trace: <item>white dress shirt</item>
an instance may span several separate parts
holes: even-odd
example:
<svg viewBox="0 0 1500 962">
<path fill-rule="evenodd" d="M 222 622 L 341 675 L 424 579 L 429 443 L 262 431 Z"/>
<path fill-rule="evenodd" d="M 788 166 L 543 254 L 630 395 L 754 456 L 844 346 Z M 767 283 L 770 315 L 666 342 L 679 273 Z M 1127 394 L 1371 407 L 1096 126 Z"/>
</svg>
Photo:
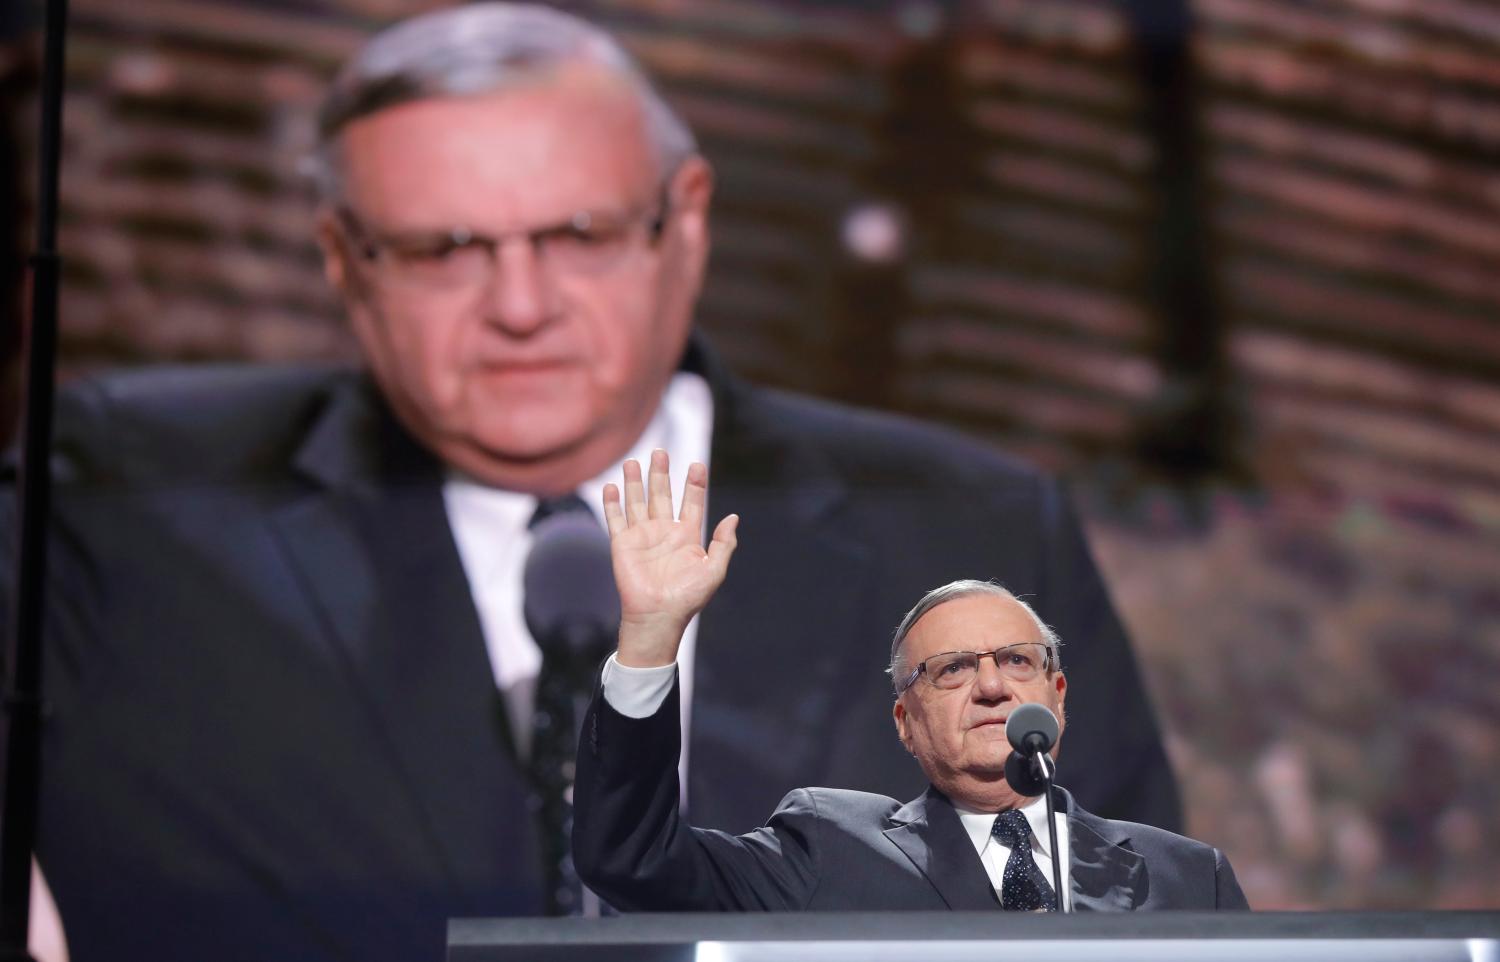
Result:
<svg viewBox="0 0 1500 962">
<path fill-rule="evenodd" d="M 964 808 L 955 803 L 961 822 L 980 856 L 981 861 L 998 898 L 1000 894 L 1005 865 L 1011 853 L 1011 849 L 992 835 L 991 830 L 997 816 L 996 812 L 982 812 Z M 1031 828 L 1031 846 L 1033 858 L 1049 885 L 1053 884 L 1052 864 L 1050 856 L 1051 842 L 1046 827 L 1046 806 L 1042 797 L 1036 797 L 1021 808 Z M 1058 811 L 1055 815 L 1058 843 L 1061 853 L 1061 870 L 1064 909 L 1070 908 L 1069 834 L 1064 813 Z"/>
<path fill-rule="evenodd" d="M 634 668 L 621 665 L 613 654 L 607 659 L 602 676 L 604 697 L 614 710 L 628 717 L 645 719 L 657 711 L 670 692 L 676 666 L 670 665 L 651 668 Z M 1000 894 L 1005 865 L 1012 850 L 990 833 L 998 813 L 970 810 L 955 804 L 962 824 L 977 852 L 998 898 Z M 1051 886 L 1053 877 L 1050 857 L 1051 843 L 1046 828 L 1046 806 L 1039 796 L 1020 809 L 1031 826 L 1031 843 L 1033 858 Z M 1065 814 L 1057 812 L 1055 818 L 1060 852 L 1064 908 L 1070 908 L 1069 837 Z"/>
<path fill-rule="evenodd" d="M 526 627 L 523 612 L 523 574 L 533 540 L 528 526 L 539 502 L 536 496 L 490 487 L 455 472 L 444 483 L 443 494 L 449 522 L 477 610 L 495 681 L 504 696 L 508 720 L 522 758 L 529 752 L 535 684 L 541 668 L 542 653 Z M 671 379 L 655 415 L 631 449 L 615 464 L 578 488 L 577 493 L 603 524 L 602 494 L 605 483 L 621 484 L 623 461 L 633 458 L 648 466 L 651 452 L 658 447 L 669 452 L 674 496 L 679 503 L 690 462 L 709 464 L 713 411 L 712 397 L 707 382 L 697 375 L 680 371 Z M 689 730 L 693 660 L 698 622 L 696 617 L 687 628 L 679 655 L 682 678 L 681 718 L 684 731 Z M 685 795 L 687 754 L 685 745 L 680 764 Z"/>
</svg>

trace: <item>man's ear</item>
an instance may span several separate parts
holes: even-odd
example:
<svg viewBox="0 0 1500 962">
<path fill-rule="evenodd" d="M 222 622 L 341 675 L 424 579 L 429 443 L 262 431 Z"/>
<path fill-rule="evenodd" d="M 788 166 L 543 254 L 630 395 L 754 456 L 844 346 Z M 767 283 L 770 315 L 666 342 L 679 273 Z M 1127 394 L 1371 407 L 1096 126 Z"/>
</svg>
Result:
<svg viewBox="0 0 1500 962">
<path fill-rule="evenodd" d="M 707 256 L 710 244 L 709 215 L 715 180 L 711 165 L 702 156 L 694 155 L 682 162 L 672 177 L 668 189 L 668 205 L 682 244 L 689 257 L 701 267 Z"/>
<path fill-rule="evenodd" d="M 348 260 L 348 250 L 343 231 L 332 208 L 325 205 L 319 208 L 315 222 L 315 238 L 322 255 L 324 275 L 331 286 L 341 295 L 347 298 L 353 295 L 352 282 L 354 275 Z"/>
<path fill-rule="evenodd" d="M 893 705 L 893 719 L 898 732 L 898 737 L 909 752 L 911 751 L 909 723 L 905 707 L 899 695 Z"/>
</svg>

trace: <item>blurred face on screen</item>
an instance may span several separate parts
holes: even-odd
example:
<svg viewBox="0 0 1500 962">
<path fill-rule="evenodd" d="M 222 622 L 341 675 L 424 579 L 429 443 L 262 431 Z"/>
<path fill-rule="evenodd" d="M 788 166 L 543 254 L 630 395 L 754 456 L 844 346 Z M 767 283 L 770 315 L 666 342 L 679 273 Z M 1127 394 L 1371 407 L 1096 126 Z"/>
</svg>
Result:
<svg viewBox="0 0 1500 962">
<path fill-rule="evenodd" d="M 1060 671 L 1040 671 L 1031 681 L 1016 681 L 1000 671 L 993 658 L 981 658 L 975 675 L 962 686 L 943 690 L 921 676 L 897 698 L 893 712 L 900 739 L 917 760 L 931 783 L 954 801 L 979 810 L 997 811 L 1018 806 L 1022 800 L 1004 781 L 1004 764 L 1011 751 L 1005 732 L 1005 723 L 1014 708 L 1028 702 L 1042 703 L 1062 722 L 1067 680 Z M 958 651 L 984 652 L 1042 639 L 1037 625 L 1025 609 L 1013 600 L 992 593 L 960 596 L 933 607 L 914 624 L 902 645 L 902 657 L 908 671 L 943 653 Z"/>
<path fill-rule="evenodd" d="M 329 277 L 344 295 L 354 331 L 373 374 L 404 425 L 447 463 L 487 483 L 545 494 L 568 490 L 603 470 L 626 451 L 648 422 L 684 348 L 708 248 L 707 211 L 712 179 L 705 162 L 693 157 L 674 172 L 663 172 L 647 137 L 639 103 L 625 81 L 603 69 L 583 64 L 563 67 L 534 83 L 482 95 L 432 98 L 390 107 L 351 122 L 340 134 L 342 202 L 323 216 L 321 235 Z"/>
</svg>

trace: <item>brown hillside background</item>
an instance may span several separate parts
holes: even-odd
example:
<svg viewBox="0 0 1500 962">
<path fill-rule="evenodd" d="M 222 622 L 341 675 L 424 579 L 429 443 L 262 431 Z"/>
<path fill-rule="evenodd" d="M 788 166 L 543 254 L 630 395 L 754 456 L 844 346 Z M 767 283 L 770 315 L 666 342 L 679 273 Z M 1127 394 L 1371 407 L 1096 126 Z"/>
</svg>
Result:
<svg viewBox="0 0 1500 962">
<path fill-rule="evenodd" d="M 563 5 L 614 27 L 694 126 L 719 174 L 713 266 L 699 321 L 733 368 L 752 379 L 948 423 L 1070 477 L 1115 598 L 1133 632 L 1183 783 L 1191 833 L 1226 848 L 1257 908 L 1500 908 L 1500 410 L 1500 3 L 1471 0 L 951 0 L 941 3 L 601 0 Z M 437 4 L 379 0 L 73 0 L 61 232 L 63 373 L 156 362 L 353 356 L 311 239 L 309 194 L 298 170 L 320 89 L 342 58 L 384 22 Z M 6 212 L 3 349 L 17 349 L 21 298 L 18 264 L 33 178 L 35 45 L 16 27 L 0 53 L 0 212 Z"/>
</svg>

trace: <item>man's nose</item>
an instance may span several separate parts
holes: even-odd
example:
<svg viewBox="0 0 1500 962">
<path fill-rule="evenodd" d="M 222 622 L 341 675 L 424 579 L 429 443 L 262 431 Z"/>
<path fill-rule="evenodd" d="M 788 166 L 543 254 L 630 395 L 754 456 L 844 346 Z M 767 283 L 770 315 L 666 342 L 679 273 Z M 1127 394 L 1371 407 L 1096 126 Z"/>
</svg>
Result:
<svg viewBox="0 0 1500 962">
<path fill-rule="evenodd" d="M 987 700 L 1001 699 L 1010 693 L 1010 681 L 997 666 L 992 655 L 980 656 L 974 687 L 974 696 Z"/>
<path fill-rule="evenodd" d="M 493 323 L 515 336 L 526 336 L 545 325 L 555 310 L 553 299 L 555 294 L 542 262 L 530 238 L 522 236 L 508 239 L 496 247 L 494 267 L 487 296 L 487 316 Z"/>
</svg>

